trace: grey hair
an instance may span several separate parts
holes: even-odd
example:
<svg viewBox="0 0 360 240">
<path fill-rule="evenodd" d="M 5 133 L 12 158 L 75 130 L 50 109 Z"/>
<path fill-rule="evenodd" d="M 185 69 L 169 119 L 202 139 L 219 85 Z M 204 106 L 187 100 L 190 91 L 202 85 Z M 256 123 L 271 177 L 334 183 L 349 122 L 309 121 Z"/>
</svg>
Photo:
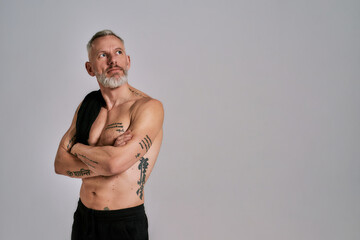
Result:
<svg viewBox="0 0 360 240">
<path fill-rule="evenodd" d="M 124 40 L 120 37 L 115 34 L 115 33 L 110 30 L 104 30 L 97 32 L 90 40 L 87 45 L 87 50 L 89 55 L 90 52 L 92 47 L 92 43 L 93 43 L 95 39 L 106 36 L 114 36 L 119 39 L 122 43 L 123 44 L 124 44 Z"/>
</svg>

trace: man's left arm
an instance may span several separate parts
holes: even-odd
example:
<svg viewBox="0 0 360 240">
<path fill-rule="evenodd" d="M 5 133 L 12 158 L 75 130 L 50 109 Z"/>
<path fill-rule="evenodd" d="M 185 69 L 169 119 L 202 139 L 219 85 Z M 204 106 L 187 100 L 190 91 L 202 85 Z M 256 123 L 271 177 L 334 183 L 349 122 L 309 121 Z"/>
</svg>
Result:
<svg viewBox="0 0 360 240">
<path fill-rule="evenodd" d="M 132 124 L 128 127 L 132 134 L 132 139 L 128 141 L 125 145 L 119 147 L 109 146 L 90 146 L 78 143 L 72 147 L 71 152 L 87 165 L 88 165 L 90 169 L 104 176 L 112 176 L 124 172 L 139 160 L 150 148 L 154 140 L 162 128 L 164 113 L 162 103 L 154 99 L 151 99 L 137 108 L 134 114 Z"/>
</svg>

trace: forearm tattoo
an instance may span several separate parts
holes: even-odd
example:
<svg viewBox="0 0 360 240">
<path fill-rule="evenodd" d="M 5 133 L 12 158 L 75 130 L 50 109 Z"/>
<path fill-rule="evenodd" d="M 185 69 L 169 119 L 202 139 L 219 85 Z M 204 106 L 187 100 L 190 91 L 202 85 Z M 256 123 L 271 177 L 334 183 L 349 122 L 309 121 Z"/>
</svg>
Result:
<svg viewBox="0 0 360 240">
<path fill-rule="evenodd" d="M 67 171 L 68 176 L 73 177 L 71 176 L 75 176 L 74 175 L 78 177 L 86 175 L 89 176 L 90 174 L 90 170 L 82 169 L 79 170 L 81 171 Z"/>
<path fill-rule="evenodd" d="M 138 182 L 139 188 L 136 192 L 140 199 L 142 200 L 143 199 L 144 183 L 145 185 L 146 175 L 146 171 L 148 167 L 149 164 L 148 161 L 150 159 L 142 157 L 141 156 L 140 161 L 138 168 L 140 171 L 140 178 Z M 140 155 L 140 153 L 139 153 L 134 157 L 138 158 Z"/>
<path fill-rule="evenodd" d="M 145 148 L 147 153 L 148 149 L 149 150 L 152 144 L 152 142 L 149 136 L 147 134 L 145 138 L 144 136 L 144 140 L 143 138 L 139 143 L 142 149 L 144 149 Z"/>
<path fill-rule="evenodd" d="M 95 166 L 91 164 L 93 163 L 97 165 L 98 165 L 98 162 L 90 159 L 84 155 L 80 154 L 74 154 L 78 157 L 80 157 L 83 162 L 87 165 L 93 168 L 95 168 Z"/>
<path fill-rule="evenodd" d="M 106 130 L 115 128 L 116 131 L 120 132 L 124 132 L 124 128 L 122 123 L 114 123 L 107 125 L 105 129 Z"/>
</svg>

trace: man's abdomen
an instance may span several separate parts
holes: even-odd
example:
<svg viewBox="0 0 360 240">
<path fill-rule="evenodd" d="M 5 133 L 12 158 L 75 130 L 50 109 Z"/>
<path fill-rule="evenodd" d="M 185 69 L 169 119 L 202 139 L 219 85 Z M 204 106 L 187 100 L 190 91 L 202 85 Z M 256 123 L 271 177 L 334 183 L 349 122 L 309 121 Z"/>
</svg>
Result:
<svg viewBox="0 0 360 240">
<path fill-rule="evenodd" d="M 139 171 L 137 168 L 138 163 L 137 163 L 125 172 L 120 174 L 109 177 L 105 177 L 101 176 L 92 178 L 88 178 L 84 179 L 81 187 L 80 194 L 81 201 L 83 202 L 86 207 L 97 210 L 114 210 L 127 208 L 137 206 L 144 203 L 144 197 L 140 198 L 137 193 L 141 186 L 138 184 L 139 180 Z"/>
<path fill-rule="evenodd" d="M 149 177 L 155 164 L 160 149 L 162 138 L 162 130 L 159 135 L 155 140 L 151 148 L 143 157 L 127 170 L 120 174 L 108 177 L 98 176 L 100 177 L 86 178 L 83 181 L 80 192 L 80 197 L 84 205 L 89 208 L 96 210 L 114 210 L 127 208 L 137 206 L 144 203 L 144 189 L 146 181 Z"/>
</svg>

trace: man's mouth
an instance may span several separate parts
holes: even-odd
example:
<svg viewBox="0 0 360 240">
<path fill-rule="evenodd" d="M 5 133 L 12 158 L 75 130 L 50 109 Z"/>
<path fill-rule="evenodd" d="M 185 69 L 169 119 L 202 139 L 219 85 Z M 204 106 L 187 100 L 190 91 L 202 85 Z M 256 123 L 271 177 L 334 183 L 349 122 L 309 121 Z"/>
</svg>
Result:
<svg viewBox="0 0 360 240">
<path fill-rule="evenodd" d="M 110 73 L 116 71 L 124 71 L 123 68 L 119 67 L 111 67 L 113 68 L 109 68 L 107 71 L 107 73 Z"/>
</svg>

